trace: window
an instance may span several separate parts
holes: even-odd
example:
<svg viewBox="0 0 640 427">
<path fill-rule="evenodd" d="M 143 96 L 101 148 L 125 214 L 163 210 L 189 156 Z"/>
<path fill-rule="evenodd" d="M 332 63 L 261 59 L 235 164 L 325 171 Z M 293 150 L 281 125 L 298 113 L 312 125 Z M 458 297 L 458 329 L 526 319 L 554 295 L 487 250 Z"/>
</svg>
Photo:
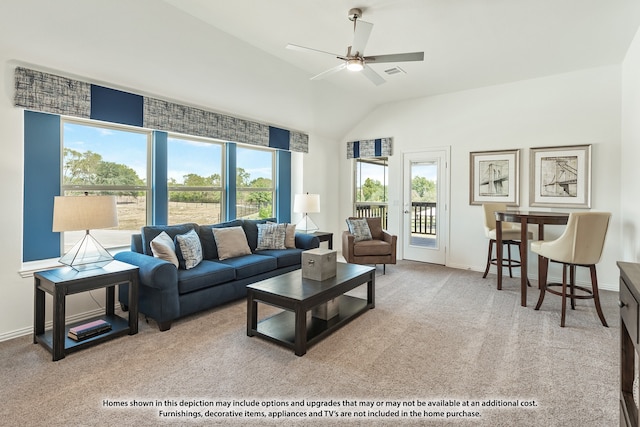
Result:
<svg viewBox="0 0 640 427">
<path fill-rule="evenodd" d="M 224 218 L 224 192 L 223 169 L 224 147 L 222 143 L 201 139 L 182 137 L 168 137 L 168 187 L 169 191 L 168 212 L 168 224 L 176 224 L 190 222 L 201 224 L 210 224 L 222 222 Z"/>
<path fill-rule="evenodd" d="M 274 216 L 274 172 L 275 152 L 272 150 L 256 149 L 238 146 L 236 153 L 236 218 L 268 218 Z"/>
<path fill-rule="evenodd" d="M 386 228 L 388 196 L 388 159 L 385 157 L 378 158 L 361 158 L 355 159 L 355 173 L 354 184 L 355 194 L 354 215 L 360 217 L 382 217 L 383 228 Z"/>
<path fill-rule="evenodd" d="M 147 223 L 149 194 L 149 152 L 151 133 L 123 126 L 99 124 L 67 119 L 62 119 L 62 126 L 62 195 L 116 195 L 119 226 L 112 229 L 90 231 L 105 248 L 125 246 L 130 245 L 130 234 L 137 232 Z M 64 252 L 68 251 L 74 244 L 82 238 L 83 231 L 63 232 Z"/>
</svg>

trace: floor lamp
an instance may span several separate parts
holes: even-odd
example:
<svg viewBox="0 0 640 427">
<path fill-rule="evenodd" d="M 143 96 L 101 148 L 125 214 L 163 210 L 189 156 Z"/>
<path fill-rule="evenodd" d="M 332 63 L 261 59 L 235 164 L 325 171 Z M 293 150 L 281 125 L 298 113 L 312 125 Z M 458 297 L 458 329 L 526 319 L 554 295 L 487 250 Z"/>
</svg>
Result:
<svg viewBox="0 0 640 427">
<path fill-rule="evenodd" d="M 103 267 L 114 259 L 111 254 L 90 234 L 89 230 L 114 227 L 118 225 L 116 202 L 115 196 L 55 196 L 54 201 L 53 223 L 52 232 L 78 231 L 82 230 L 86 232 L 83 238 L 77 243 L 65 254 L 60 258 L 59 262 L 78 271 Z"/>
<path fill-rule="evenodd" d="M 318 230 L 318 228 L 314 222 L 309 218 L 308 213 L 316 213 L 320 212 L 320 199 L 319 194 L 311 194 L 308 193 L 304 194 L 296 194 L 294 200 L 294 213 L 303 213 L 303 217 L 296 225 L 296 230 L 306 233 Z"/>
</svg>

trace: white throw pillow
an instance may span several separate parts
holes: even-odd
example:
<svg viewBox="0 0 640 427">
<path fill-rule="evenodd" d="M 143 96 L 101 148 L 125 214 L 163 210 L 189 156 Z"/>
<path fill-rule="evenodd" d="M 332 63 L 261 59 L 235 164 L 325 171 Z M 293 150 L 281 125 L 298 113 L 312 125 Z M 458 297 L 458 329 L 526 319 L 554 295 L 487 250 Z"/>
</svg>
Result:
<svg viewBox="0 0 640 427">
<path fill-rule="evenodd" d="M 150 242 L 151 249 L 154 257 L 170 262 L 177 267 L 179 266 L 178 259 L 175 250 L 175 245 L 172 239 L 167 233 L 163 231 Z"/>
</svg>

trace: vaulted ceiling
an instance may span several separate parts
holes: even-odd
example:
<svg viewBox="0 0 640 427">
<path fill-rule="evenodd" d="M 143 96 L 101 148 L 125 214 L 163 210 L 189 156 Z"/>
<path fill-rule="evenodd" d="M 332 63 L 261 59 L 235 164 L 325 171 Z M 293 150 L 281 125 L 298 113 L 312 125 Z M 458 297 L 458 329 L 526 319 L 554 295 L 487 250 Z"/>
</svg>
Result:
<svg viewBox="0 0 640 427">
<path fill-rule="evenodd" d="M 159 97 L 272 124 L 339 139 L 347 130 L 380 104 L 539 77 L 581 69 L 621 63 L 640 22 L 640 1 L 632 0 L 320 0 L 13 0 L 0 2 L 0 58 L 5 64 L 5 89 L 11 98 L 11 65 L 24 65 L 105 85 Z M 387 82 L 377 87 L 361 75 L 344 70 L 312 82 L 309 78 L 341 63 L 330 55 L 285 49 L 289 43 L 343 55 L 353 39 L 353 24 L 348 18 L 348 11 L 356 6 L 364 11 L 361 19 L 374 25 L 364 55 L 424 51 L 424 61 L 370 65 Z M 399 66 L 404 72 L 387 76 L 384 70 Z"/>
</svg>

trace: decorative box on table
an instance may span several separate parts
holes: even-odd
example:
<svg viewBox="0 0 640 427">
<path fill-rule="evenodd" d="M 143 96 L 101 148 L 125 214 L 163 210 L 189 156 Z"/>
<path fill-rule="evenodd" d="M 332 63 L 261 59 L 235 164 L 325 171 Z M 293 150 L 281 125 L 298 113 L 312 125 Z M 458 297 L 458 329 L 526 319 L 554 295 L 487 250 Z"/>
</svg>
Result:
<svg viewBox="0 0 640 427">
<path fill-rule="evenodd" d="M 302 252 L 302 277 L 305 278 L 318 281 L 322 281 L 336 276 L 336 261 L 337 263 L 336 251 L 321 248 L 318 248 Z"/>
</svg>

